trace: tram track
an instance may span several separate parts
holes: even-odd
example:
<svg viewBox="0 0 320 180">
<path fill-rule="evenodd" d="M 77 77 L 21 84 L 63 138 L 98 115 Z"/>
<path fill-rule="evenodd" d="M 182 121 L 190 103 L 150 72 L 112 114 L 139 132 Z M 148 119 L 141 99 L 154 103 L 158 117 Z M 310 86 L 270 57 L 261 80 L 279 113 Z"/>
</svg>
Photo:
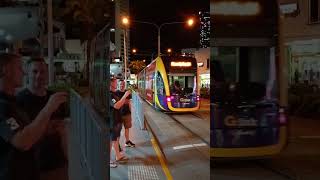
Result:
<svg viewBox="0 0 320 180">
<path fill-rule="evenodd" d="M 300 179 L 297 174 L 296 174 L 289 169 L 288 168 L 280 167 L 282 168 L 278 167 L 273 167 L 264 162 L 260 161 L 262 160 L 257 160 L 258 161 L 254 162 L 255 165 L 259 167 L 270 172 L 272 172 L 272 173 L 282 177 L 289 180 L 300 180 Z"/>
<path fill-rule="evenodd" d="M 200 118 L 198 119 L 204 120 L 199 116 L 197 116 L 192 113 L 166 113 L 169 117 L 179 124 L 182 128 L 186 130 L 198 138 L 203 142 L 209 146 L 210 146 L 210 141 L 206 140 L 203 136 L 199 135 L 197 132 L 189 127 L 188 127 L 177 118 L 177 116 L 182 115 L 189 115 L 193 117 Z"/>
</svg>

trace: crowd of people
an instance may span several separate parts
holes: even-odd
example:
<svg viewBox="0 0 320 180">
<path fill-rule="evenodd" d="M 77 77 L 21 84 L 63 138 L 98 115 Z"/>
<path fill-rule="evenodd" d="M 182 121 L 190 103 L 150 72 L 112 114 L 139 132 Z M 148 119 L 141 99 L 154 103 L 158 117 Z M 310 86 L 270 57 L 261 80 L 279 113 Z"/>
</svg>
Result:
<svg viewBox="0 0 320 180">
<path fill-rule="evenodd" d="M 68 148 L 66 124 L 66 118 L 69 116 L 66 104 L 69 95 L 68 92 L 56 92 L 48 90 L 48 66 L 43 58 L 39 57 L 30 58 L 26 65 L 26 69 L 24 71 L 22 58 L 19 54 L 1 53 L 0 56 L 0 180 L 68 180 Z M 129 159 L 124 155 L 120 140 L 122 127 L 124 127 L 125 147 L 135 147 L 135 145 L 130 139 L 130 128 L 132 127 L 131 110 L 131 91 L 125 89 L 125 82 L 122 80 L 118 89 L 118 79 L 111 79 L 110 91 L 111 97 L 111 126 L 110 141 L 110 167 L 117 167 L 120 161 L 124 161 Z M 27 85 L 23 88 L 23 80 L 25 75 L 27 75 Z M 112 160 L 111 153 L 113 147 L 115 154 L 115 160 Z"/>
<path fill-rule="evenodd" d="M 5 53 L 0 55 L 0 180 L 37 180 L 64 179 L 68 178 L 67 168 L 68 160 L 67 153 L 65 121 L 64 120 L 67 115 L 63 105 L 67 100 L 68 92 L 52 92 L 47 90 L 48 76 L 48 68 L 43 58 L 31 58 L 27 63 L 27 68 L 28 82 L 26 87 L 22 88 L 25 73 L 23 69 L 21 56 L 14 54 Z M 22 90 L 18 92 L 15 90 L 20 88 Z"/>
</svg>

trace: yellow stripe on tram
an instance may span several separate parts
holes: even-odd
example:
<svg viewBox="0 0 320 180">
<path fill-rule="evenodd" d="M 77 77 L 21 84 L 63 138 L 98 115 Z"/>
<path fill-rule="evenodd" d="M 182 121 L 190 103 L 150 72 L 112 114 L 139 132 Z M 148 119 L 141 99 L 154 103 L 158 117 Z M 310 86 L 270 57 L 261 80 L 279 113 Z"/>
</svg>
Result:
<svg viewBox="0 0 320 180">
<path fill-rule="evenodd" d="M 166 177 L 167 177 L 167 180 L 173 180 L 173 178 L 166 163 L 164 158 L 160 150 L 160 149 L 157 144 L 154 138 L 151 138 L 151 142 L 155 151 L 157 155 L 161 165 Z"/>
</svg>

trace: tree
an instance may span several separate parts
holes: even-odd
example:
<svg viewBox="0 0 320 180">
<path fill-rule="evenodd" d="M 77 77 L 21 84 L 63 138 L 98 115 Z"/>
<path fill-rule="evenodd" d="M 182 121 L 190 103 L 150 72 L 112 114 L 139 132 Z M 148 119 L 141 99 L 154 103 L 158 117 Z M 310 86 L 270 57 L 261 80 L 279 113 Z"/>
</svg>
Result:
<svg viewBox="0 0 320 180">
<path fill-rule="evenodd" d="M 146 67 L 145 62 L 136 60 L 137 61 L 131 61 L 129 65 L 129 67 L 131 71 L 133 74 L 137 74 L 141 71 Z"/>
<path fill-rule="evenodd" d="M 112 7 L 113 7 L 111 0 L 110 1 L 104 0 L 68 0 L 66 3 L 66 7 L 63 14 L 63 17 L 72 17 L 73 23 L 79 23 L 81 31 L 80 37 L 81 43 L 85 43 L 86 49 L 86 53 L 85 78 L 87 80 L 89 80 L 89 64 L 93 61 L 94 57 L 94 49 L 93 45 L 96 34 L 106 25 L 112 21 L 113 15 L 113 11 Z"/>
</svg>

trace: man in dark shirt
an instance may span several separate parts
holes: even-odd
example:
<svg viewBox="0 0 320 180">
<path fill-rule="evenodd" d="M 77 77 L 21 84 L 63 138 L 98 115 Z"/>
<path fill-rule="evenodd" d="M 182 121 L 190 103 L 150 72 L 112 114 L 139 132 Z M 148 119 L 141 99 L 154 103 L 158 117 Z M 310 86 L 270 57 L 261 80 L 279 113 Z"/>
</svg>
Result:
<svg viewBox="0 0 320 180">
<path fill-rule="evenodd" d="M 111 158 L 111 148 L 113 147 L 115 151 L 116 159 L 117 161 L 126 160 L 126 156 L 120 154 L 119 147 L 119 141 L 121 130 L 122 122 L 120 110 L 126 102 L 126 98 L 131 94 L 128 90 L 121 98 L 117 96 L 116 92 L 117 88 L 117 79 L 111 79 L 110 88 L 111 99 L 110 103 L 111 117 L 111 121 L 110 125 L 111 129 L 111 135 L 110 140 L 111 138 L 110 151 L 110 160 Z M 110 167 L 115 167 L 117 166 L 115 162 L 111 161 L 110 162 Z"/>
<path fill-rule="evenodd" d="M 41 174 L 41 180 L 59 179 L 60 180 L 67 179 L 68 176 L 67 171 L 67 155 L 66 138 L 66 133 L 64 125 L 64 119 L 66 116 L 64 106 L 60 106 L 58 110 L 52 115 L 49 123 L 49 127 L 47 132 L 38 144 L 40 150 L 36 153 L 36 157 L 39 163 L 39 167 Z M 46 87 L 48 83 L 48 69 L 46 64 L 43 58 L 36 57 L 29 60 L 27 64 L 27 69 L 28 83 L 27 87 L 17 94 L 17 101 L 19 106 L 28 114 L 33 120 L 45 105 L 49 99 L 49 98 L 54 92 L 46 90 Z"/>
<path fill-rule="evenodd" d="M 42 136 L 46 132 L 49 120 L 52 115 L 62 103 L 66 102 L 67 93 L 60 92 L 51 96 L 48 102 L 42 110 L 38 114 L 32 122 L 25 113 L 17 108 L 15 97 L 14 98 L 15 89 L 22 86 L 22 79 L 24 74 L 22 68 L 21 57 L 17 55 L 4 53 L 5 54 L 0 54 L 0 180 L 38 180 L 39 176 L 34 155 L 34 151 L 35 145 Z"/>
<path fill-rule="evenodd" d="M 126 101 L 124 105 L 120 110 L 121 116 L 125 130 L 125 141 L 126 139 L 125 145 L 128 147 L 135 147 L 135 144 L 130 140 L 129 135 L 130 131 L 129 131 L 132 126 L 132 121 L 130 109 L 131 109 L 131 100 L 130 102 L 131 96 L 129 96 L 126 100 Z M 120 83 L 120 88 L 117 92 L 117 96 L 122 98 L 126 91 L 125 85 L 125 81 L 121 80 Z"/>
</svg>

